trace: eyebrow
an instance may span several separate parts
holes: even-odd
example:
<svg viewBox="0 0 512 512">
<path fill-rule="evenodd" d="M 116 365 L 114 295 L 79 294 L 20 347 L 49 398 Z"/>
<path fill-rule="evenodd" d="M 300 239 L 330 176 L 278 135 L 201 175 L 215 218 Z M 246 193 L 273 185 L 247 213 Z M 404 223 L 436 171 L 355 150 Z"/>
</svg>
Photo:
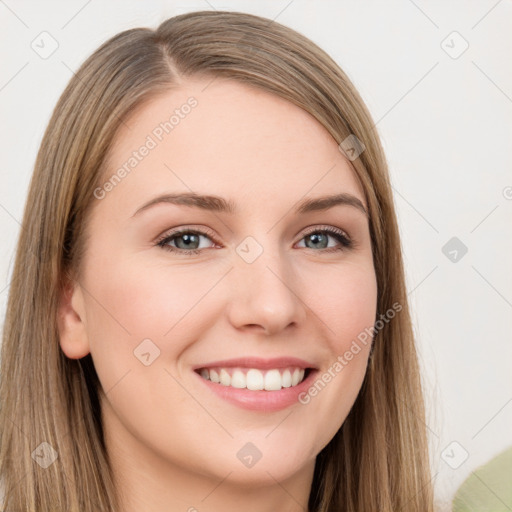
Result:
<svg viewBox="0 0 512 512">
<path fill-rule="evenodd" d="M 192 207 L 214 212 L 227 213 L 233 215 L 238 212 L 236 205 L 232 202 L 221 197 L 212 195 L 201 195 L 193 193 L 165 194 L 155 197 L 140 207 L 132 216 L 133 217 L 155 205 L 163 203 L 167 203 Z M 302 201 L 295 207 L 294 213 L 298 214 L 302 214 L 315 211 L 324 211 L 336 206 L 343 205 L 354 207 L 363 213 L 368 217 L 368 213 L 362 202 L 356 196 L 346 193 L 337 194 L 315 198 L 309 198 Z"/>
</svg>

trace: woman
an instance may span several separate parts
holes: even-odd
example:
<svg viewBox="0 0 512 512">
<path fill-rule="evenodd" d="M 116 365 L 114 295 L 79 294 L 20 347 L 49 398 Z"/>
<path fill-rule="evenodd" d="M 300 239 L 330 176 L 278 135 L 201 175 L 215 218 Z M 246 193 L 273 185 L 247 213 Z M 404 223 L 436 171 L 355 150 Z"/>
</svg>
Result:
<svg viewBox="0 0 512 512">
<path fill-rule="evenodd" d="M 429 511 L 433 510 L 420 379 L 405 286 L 399 236 L 385 158 L 370 116 L 355 88 L 333 60 L 305 37 L 275 22 L 249 14 L 209 11 L 188 13 L 165 21 L 156 31 L 142 28 L 122 32 L 105 43 L 82 65 L 61 96 L 42 141 L 28 195 L 10 291 L 2 349 L 0 396 L 1 471 L 7 510 L 42 511 L 228 510 L 389 511 Z"/>
</svg>

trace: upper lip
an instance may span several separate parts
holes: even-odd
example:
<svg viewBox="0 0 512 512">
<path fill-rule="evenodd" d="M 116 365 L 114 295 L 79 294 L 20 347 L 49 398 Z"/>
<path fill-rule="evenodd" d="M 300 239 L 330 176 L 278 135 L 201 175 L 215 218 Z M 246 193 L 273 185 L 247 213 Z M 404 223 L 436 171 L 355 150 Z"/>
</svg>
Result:
<svg viewBox="0 0 512 512">
<path fill-rule="evenodd" d="M 241 367 L 259 369 L 275 369 L 292 367 L 305 368 L 303 369 L 311 368 L 315 369 L 313 364 L 302 359 L 294 357 L 282 357 L 267 359 L 256 357 L 242 357 L 233 359 L 219 360 L 201 364 L 194 367 L 194 370 L 205 368 L 224 367 Z"/>
</svg>

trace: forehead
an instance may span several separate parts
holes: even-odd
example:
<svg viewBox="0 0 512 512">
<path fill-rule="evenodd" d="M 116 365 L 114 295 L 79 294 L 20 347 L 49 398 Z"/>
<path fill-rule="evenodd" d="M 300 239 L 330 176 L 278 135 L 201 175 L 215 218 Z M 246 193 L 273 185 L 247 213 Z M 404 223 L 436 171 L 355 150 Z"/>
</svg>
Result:
<svg viewBox="0 0 512 512">
<path fill-rule="evenodd" d="M 312 115 L 280 97 L 235 81 L 217 78 L 212 80 L 187 80 L 177 89 L 165 92 L 145 103 L 127 119 L 116 136 L 109 158 L 105 181 L 123 167 L 127 172 L 112 195 L 120 196 L 120 191 L 143 202 L 156 193 L 180 191 L 217 194 L 231 199 L 242 198 L 249 202 L 253 198 L 282 201 L 297 200 L 307 196 L 345 192 L 354 194 L 365 204 L 363 191 L 350 164 L 339 150 L 336 141 Z"/>
</svg>

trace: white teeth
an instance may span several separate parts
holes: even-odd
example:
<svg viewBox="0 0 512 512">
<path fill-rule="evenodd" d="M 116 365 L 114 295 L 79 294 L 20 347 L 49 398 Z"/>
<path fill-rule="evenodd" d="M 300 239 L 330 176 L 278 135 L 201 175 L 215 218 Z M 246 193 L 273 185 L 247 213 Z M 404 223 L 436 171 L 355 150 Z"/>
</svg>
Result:
<svg viewBox="0 0 512 512">
<path fill-rule="evenodd" d="M 292 386 L 294 386 L 298 384 L 300 377 L 300 371 L 299 369 L 295 369 L 292 376 Z"/>
<path fill-rule="evenodd" d="M 263 371 L 258 369 L 226 368 L 208 369 L 204 368 L 200 370 L 200 375 L 205 379 L 215 383 L 240 389 L 246 388 L 255 391 L 261 390 L 274 391 L 298 385 L 304 379 L 305 369 L 301 368 L 289 368 L 284 370 L 274 369 Z"/>
<path fill-rule="evenodd" d="M 233 374 L 231 378 L 231 386 L 237 388 L 245 388 L 246 386 L 246 378 L 242 371 L 238 370 L 236 370 Z"/>
<path fill-rule="evenodd" d="M 282 378 L 282 386 L 285 387 L 291 387 L 292 383 L 292 380 L 291 373 L 289 370 L 285 370 L 283 373 Z"/>
<path fill-rule="evenodd" d="M 280 374 L 278 370 L 271 370 L 266 372 L 264 379 L 264 389 L 269 391 L 274 390 L 280 390 L 282 386 L 282 379 Z"/>
<path fill-rule="evenodd" d="M 231 378 L 227 371 L 225 369 L 221 369 L 220 374 L 220 383 L 225 386 L 230 386 L 231 382 Z"/>
<path fill-rule="evenodd" d="M 247 371 L 246 381 L 246 385 L 247 389 L 252 390 L 264 390 L 264 379 L 263 375 L 261 371 L 256 369 L 251 369 Z"/>
<path fill-rule="evenodd" d="M 209 377 L 212 382 L 216 383 L 220 383 L 220 379 L 219 375 L 216 371 L 212 369 L 213 370 L 209 370 Z"/>
</svg>

